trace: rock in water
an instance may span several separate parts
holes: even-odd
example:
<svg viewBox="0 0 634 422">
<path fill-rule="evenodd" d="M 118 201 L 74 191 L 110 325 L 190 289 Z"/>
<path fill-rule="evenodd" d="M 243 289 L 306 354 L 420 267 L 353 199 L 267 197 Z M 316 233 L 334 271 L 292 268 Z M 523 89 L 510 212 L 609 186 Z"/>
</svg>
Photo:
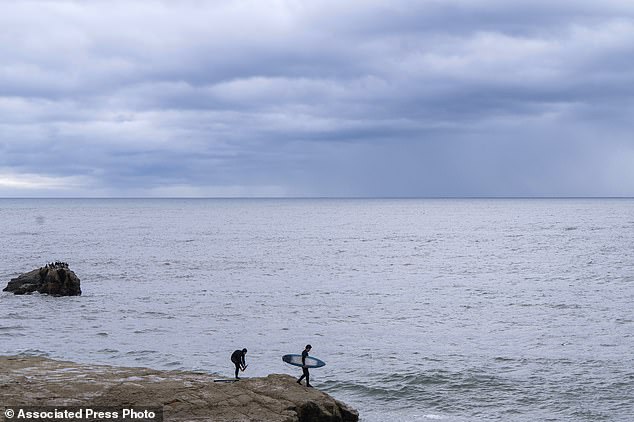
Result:
<svg viewBox="0 0 634 422">
<path fill-rule="evenodd" d="M 81 295 L 80 280 L 68 267 L 50 267 L 42 267 L 21 275 L 9 281 L 3 291 L 12 292 L 17 295 L 28 294 L 35 292 L 57 296 L 74 296 Z"/>
</svg>

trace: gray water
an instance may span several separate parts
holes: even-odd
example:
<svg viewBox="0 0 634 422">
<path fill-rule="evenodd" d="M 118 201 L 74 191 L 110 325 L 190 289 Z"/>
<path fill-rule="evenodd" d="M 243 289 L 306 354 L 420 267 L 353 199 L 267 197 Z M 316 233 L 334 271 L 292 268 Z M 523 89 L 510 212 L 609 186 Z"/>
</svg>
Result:
<svg viewBox="0 0 634 422">
<path fill-rule="evenodd" d="M 300 353 L 306 343 L 313 344 L 312 354 L 328 364 L 310 372 L 315 386 L 358 408 L 363 421 L 606 421 L 634 421 L 634 200 L 518 200 L 254 200 L 0 199 L 0 283 L 53 260 L 66 261 L 81 279 L 83 296 L 70 298 L 0 294 L 0 353 L 42 355 L 81 362 L 196 370 L 231 375 L 230 353 L 237 348 L 248 347 L 246 377 L 274 373 L 297 375 L 302 371 L 281 362 L 281 354 Z"/>
</svg>

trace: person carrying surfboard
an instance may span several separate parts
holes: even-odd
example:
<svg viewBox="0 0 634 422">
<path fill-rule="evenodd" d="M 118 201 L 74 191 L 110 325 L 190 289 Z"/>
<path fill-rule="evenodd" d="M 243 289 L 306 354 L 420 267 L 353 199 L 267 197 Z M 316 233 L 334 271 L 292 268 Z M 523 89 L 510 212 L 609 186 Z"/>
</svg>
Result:
<svg viewBox="0 0 634 422">
<path fill-rule="evenodd" d="M 243 372 L 246 368 L 245 357 L 247 351 L 246 347 L 241 350 L 236 350 L 232 353 L 231 358 L 232 363 L 234 363 L 235 367 L 235 379 L 239 379 L 238 373 L 241 369 Z"/>
<path fill-rule="evenodd" d="M 298 379 L 297 383 L 300 384 L 303 379 L 306 378 L 306 386 L 308 387 L 312 387 L 310 384 L 309 380 L 310 376 L 308 368 L 306 365 L 306 358 L 307 358 L 312 347 L 309 343 L 305 348 L 301 355 L 302 359 L 302 367 L 303 375 Z"/>
</svg>

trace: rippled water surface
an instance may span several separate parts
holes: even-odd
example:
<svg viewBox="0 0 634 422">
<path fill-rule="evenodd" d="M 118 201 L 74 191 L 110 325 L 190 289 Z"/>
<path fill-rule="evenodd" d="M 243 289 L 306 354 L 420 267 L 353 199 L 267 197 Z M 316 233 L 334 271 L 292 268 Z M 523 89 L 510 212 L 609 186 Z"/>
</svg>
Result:
<svg viewBox="0 0 634 422">
<path fill-rule="evenodd" d="M 312 354 L 328 362 L 326 367 L 310 371 L 314 385 L 359 408 L 363 421 L 435 420 L 454 421 L 631 421 L 634 416 L 634 200 L 115 200 L 0 199 L 0 283 L 53 260 L 67 261 L 82 281 L 83 296 L 70 298 L 0 294 L 0 354 L 38 354 L 75 361 L 172 369 L 193 369 L 231 375 L 230 353 L 237 348 L 248 347 L 246 376 L 302 372 L 281 362 L 281 354 L 300 353 L 306 343 L 313 344 Z"/>
</svg>

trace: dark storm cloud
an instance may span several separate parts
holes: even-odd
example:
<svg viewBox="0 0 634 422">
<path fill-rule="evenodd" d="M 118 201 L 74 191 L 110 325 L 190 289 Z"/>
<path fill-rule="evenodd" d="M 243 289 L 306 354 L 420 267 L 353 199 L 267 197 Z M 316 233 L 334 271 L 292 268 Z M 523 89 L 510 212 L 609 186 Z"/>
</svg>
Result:
<svg viewBox="0 0 634 422">
<path fill-rule="evenodd" d="M 0 195 L 490 195 L 634 195 L 634 146 L 631 140 L 634 82 L 634 7 L 630 2 L 461 0 L 443 1 L 291 1 L 169 2 L 35 1 L 3 2 L 0 10 Z"/>
</svg>

